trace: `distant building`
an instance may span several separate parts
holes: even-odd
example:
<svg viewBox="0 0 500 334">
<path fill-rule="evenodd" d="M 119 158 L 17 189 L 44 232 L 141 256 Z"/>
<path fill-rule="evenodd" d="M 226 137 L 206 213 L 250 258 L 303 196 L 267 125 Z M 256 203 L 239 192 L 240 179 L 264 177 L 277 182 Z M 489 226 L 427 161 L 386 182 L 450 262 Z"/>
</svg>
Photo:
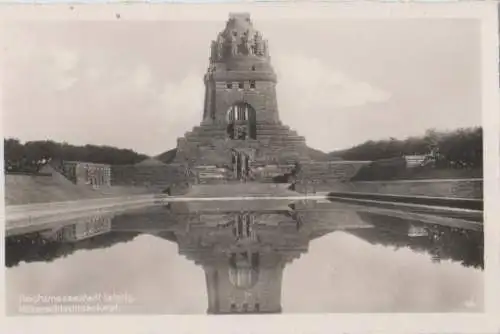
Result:
<svg viewBox="0 0 500 334">
<path fill-rule="evenodd" d="M 106 164 L 102 164 L 92 163 L 77 161 L 63 161 L 61 166 L 63 174 L 70 180 L 76 184 L 85 184 L 90 185 L 94 187 L 105 186 L 111 186 L 111 166 Z"/>
<path fill-rule="evenodd" d="M 408 234 L 409 237 L 417 237 L 428 236 L 428 232 L 426 228 L 421 226 L 410 225 L 409 227 Z"/>
<path fill-rule="evenodd" d="M 376 160 L 371 164 L 380 167 L 393 166 L 391 167 L 400 166 L 406 168 L 422 167 L 434 162 L 435 158 L 429 154 L 422 154 L 416 155 L 404 155 L 397 157 Z"/>
<path fill-rule="evenodd" d="M 407 155 L 403 156 L 406 161 L 406 164 L 407 168 L 419 167 L 425 165 L 428 160 L 428 156 L 426 155 Z"/>
<path fill-rule="evenodd" d="M 107 233 L 111 231 L 111 217 L 107 216 L 93 216 L 95 217 L 86 218 L 74 224 L 68 225 L 56 230 L 48 231 L 44 233 L 41 233 L 42 237 L 48 240 L 63 242 L 74 242 L 90 238 L 99 235 Z"/>
</svg>

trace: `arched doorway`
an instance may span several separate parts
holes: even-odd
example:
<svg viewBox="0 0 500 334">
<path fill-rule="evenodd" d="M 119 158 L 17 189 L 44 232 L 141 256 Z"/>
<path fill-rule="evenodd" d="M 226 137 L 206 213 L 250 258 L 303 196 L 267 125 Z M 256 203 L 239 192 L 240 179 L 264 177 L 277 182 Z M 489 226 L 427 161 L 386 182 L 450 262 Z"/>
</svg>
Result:
<svg viewBox="0 0 500 334">
<path fill-rule="evenodd" d="M 243 290 L 248 290 L 255 286 L 259 278 L 259 262 L 260 258 L 259 253 L 255 252 L 245 251 L 240 252 L 231 253 L 229 260 L 229 280 L 232 285 L 237 288 Z"/>
<path fill-rule="evenodd" d="M 230 107 L 227 113 L 227 131 L 229 138 L 237 140 L 256 139 L 256 113 L 252 106 L 245 102 L 241 102 L 235 104 Z"/>
</svg>

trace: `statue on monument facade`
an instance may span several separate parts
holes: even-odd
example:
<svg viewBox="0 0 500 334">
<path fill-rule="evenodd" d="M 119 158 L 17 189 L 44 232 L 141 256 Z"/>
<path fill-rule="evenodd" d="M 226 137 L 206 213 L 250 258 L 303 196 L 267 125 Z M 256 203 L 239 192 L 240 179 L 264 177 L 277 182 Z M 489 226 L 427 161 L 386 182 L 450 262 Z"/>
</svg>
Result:
<svg viewBox="0 0 500 334">
<path fill-rule="evenodd" d="M 216 41 L 212 41 L 212 42 L 210 50 L 210 62 L 213 62 L 217 60 L 217 43 Z"/>
<path fill-rule="evenodd" d="M 267 40 L 265 41 L 263 41 L 263 54 L 265 57 L 269 57 L 269 53 L 268 44 Z"/>
<path fill-rule="evenodd" d="M 221 33 L 220 32 L 217 38 L 217 56 L 218 60 L 222 59 L 223 55 L 224 45 L 225 40 Z"/>
<path fill-rule="evenodd" d="M 208 68 L 208 73 L 209 75 L 213 73 L 214 71 L 215 73 L 216 68 L 215 64 L 211 63 Z"/>
<path fill-rule="evenodd" d="M 248 55 L 253 55 L 254 42 L 253 41 L 249 31 L 248 30 L 245 32 L 244 39 L 244 44 Z"/>
<path fill-rule="evenodd" d="M 237 126 L 235 129 L 235 139 L 237 139 L 241 140 L 246 138 L 246 127 L 244 126 Z"/>
<path fill-rule="evenodd" d="M 235 35 L 236 34 L 231 34 L 231 52 L 233 56 L 238 54 L 238 44 L 237 39 Z"/>
<path fill-rule="evenodd" d="M 263 41 L 262 36 L 258 30 L 255 34 L 254 40 L 255 48 L 255 54 L 261 56 L 264 54 L 263 49 Z"/>
</svg>

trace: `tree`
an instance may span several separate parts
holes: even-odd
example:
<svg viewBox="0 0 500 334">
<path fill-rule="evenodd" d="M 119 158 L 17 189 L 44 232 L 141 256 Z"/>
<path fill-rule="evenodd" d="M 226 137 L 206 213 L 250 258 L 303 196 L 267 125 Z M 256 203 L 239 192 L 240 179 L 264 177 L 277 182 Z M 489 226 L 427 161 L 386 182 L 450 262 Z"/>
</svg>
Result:
<svg viewBox="0 0 500 334">
<path fill-rule="evenodd" d="M 80 161 L 115 165 L 132 164 L 137 163 L 147 158 L 145 154 L 141 154 L 129 149 L 121 149 L 109 146 L 98 146 L 94 145 L 76 146 L 65 143 L 60 143 L 52 141 L 29 141 L 23 144 L 17 139 L 10 138 L 4 140 L 4 155 L 6 171 L 14 172 L 15 171 L 30 172 L 37 171 L 39 167 L 48 161 L 52 160 L 61 161 L 59 160 Z"/>
<path fill-rule="evenodd" d="M 403 140 L 397 139 L 392 137 L 388 139 L 375 141 L 371 140 L 347 149 L 330 153 L 330 156 L 340 157 L 346 160 L 367 160 L 372 161 L 399 157 L 403 155 L 422 155 L 431 154 L 438 157 L 439 162 L 436 166 L 444 168 L 481 168 L 483 159 L 482 150 L 482 127 L 474 127 L 472 128 L 461 128 L 454 131 L 439 131 L 435 129 L 430 129 L 426 131 L 424 135 L 409 137 Z"/>
</svg>

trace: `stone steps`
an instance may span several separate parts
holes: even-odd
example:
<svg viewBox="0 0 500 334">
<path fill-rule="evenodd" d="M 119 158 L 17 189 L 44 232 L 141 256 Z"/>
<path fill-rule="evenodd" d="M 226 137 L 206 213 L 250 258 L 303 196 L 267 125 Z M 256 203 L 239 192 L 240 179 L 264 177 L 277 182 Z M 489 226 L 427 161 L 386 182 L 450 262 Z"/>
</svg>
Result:
<svg viewBox="0 0 500 334">
<path fill-rule="evenodd" d="M 272 130 L 266 131 L 258 131 L 257 129 L 256 135 L 258 140 L 270 138 L 278 138 L 282 139 L 287 138 L 296 138 L 299 140 L 304 140 L 304 136 L 300 136 L 294 131 L 276 131 Z M 189 132 L 184 135 L 184 138 L 190 139 L 197 138 L 211 138 L 215 137 L 226 138 L 227 136 L 226 131 L 201 131 L 199 132 Z"/>
<path fill-rule="evenodd" d="M 279 124 L 258 123 L 256 126 L 256 132 L 258 140 L 277 140 L 281 141 L 285 140 L 296 141 L 305 141 L 304 137 L 298 135 L 296 131 L 292 130 L 287 126 Z M 207 125 L 197 126 L 185 134 L 184 138 L 191 142 L 197 142 L 207 139 L 205 140 L 221 139 L 225 139 L 227 136 L 225 124 L 214 124 L 212 125 Z"/>
</svg>

